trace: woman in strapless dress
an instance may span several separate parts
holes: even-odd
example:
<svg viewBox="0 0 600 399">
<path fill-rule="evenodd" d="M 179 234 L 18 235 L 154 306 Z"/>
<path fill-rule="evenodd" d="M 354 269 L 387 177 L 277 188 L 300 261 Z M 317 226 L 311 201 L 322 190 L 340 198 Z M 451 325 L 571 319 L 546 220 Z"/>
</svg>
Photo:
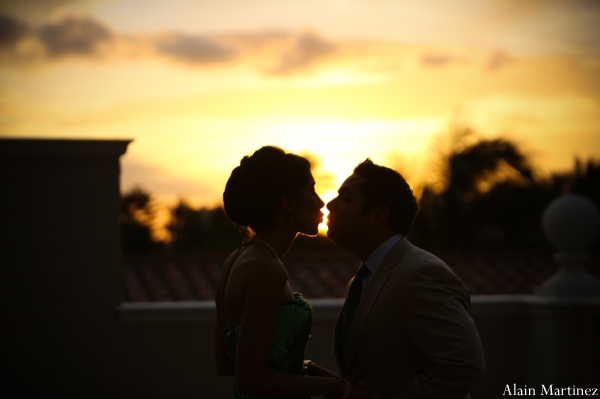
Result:
<svg viewBox="0 0 600 399">
<path fill-rule="evenodd" d="M 312 309 L 301 294 L 292 290 L 282 259 L 298 234 L 316 235 L 324 214 L 319 210 L 325 205 L 314 189 L 315 182 L 310 170 L 310 164 L 305 158 L 286 152 L 276 147 L 267 146 L 259 149 L 251 156 L 245 156 L 229 177 L 223 196 L 225 212 L 233 222 L 248 229 L 251 238 L 243 243 L 224 263 L 215 298 L 217 310 L 215 345 L 217 371 L 220 376 L 235 376 L 234 399 L 278 398 L 308 398 L 313 395 L 325 395 L 333 399 L 360 399 L 370 397 L 367 391 L 339 378 L 337 374 L 304 359 L 305 350 L 312 322 Z"/>
</svg>

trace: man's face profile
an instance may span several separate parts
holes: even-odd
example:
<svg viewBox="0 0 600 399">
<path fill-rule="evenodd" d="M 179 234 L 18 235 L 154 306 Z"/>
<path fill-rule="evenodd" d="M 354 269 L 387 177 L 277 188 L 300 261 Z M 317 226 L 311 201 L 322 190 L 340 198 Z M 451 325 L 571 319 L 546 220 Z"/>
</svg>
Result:
<svg viewBox="0 0 600 399">
<path fill-rule="evenodd" d="M 361 175 L 353 174 L 345 180 L 338 191 L 338 196 L 336 197 L 327 204 L 327 209 L 330 211 L 327 222 L 328 228 L 327 236 L 333 241 L 343 246 L 352 245 L 366 229 L 368 221 L 367 217 L 363 215 L 363 209 L 365 198 L 361 190 L 364 179 Z"/>
</svg>

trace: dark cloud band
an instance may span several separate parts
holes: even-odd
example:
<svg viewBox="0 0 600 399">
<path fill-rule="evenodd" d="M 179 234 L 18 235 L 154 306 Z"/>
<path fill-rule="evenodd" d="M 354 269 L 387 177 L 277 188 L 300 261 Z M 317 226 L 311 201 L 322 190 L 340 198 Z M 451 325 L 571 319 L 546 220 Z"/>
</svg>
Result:
<svg viewBox="0 0 600 399">
<path fill-rule="evenodd" d="M 200 64 L 224 62 L 232 60 L 236 57 L 237 52 L 233 47 L 205 37 L 191 36 L 179 34 L 172 34 L 165 37 L 161 37 L 155 41 L 155 48 L 158 53 L 177 61 L 193 65 Z"/>
<path fill-rule="evenodd" d="M 88 56 L 97 54 L 98 50 L 101 45 L 110 43 L 113 39 L 113 34 L 105 27 L 99 23 L 91 19 L 85 18 L 76 18 L 70 17 L 56 24 L 48 24 L 41 27 L 37 32 L 39 39 L 46 49 L 47 56 L 51 58 L 70 55 Z"/>
</svg>

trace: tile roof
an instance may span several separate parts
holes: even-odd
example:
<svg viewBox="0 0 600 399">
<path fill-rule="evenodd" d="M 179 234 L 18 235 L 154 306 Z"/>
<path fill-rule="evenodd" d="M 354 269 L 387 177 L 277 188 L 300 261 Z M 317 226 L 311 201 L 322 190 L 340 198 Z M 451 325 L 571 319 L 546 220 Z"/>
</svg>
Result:
<svg viewBox="0 0 600 399">
<path fill-rule="evenodd" d="M 124 259 L 123 279 L 124 285 L 124 301 L 130 302 L 213 300 L 222 264 L 228 254 L 155 254 L 153 255 L 127 255 Z M 461 252 L 450 251 L 435 253 L 448 264 L 467 286 L 471 295 L 514 294 L 531 294 L 534 289 L 558 270 L 551 251 L 479 251 Z M 284 260 L 290 277 L 290 282 L 293 289 L 302 293 L 308 298 L 338 298 L 343 297 L 346 284 L 354 274 L 360 263 L 354 256 L 346 252 L 316 252 L 289 253 Z M 600 279 L 600 253 L 594 253 L 587 265 L 587 270 Z"/>
</svg>

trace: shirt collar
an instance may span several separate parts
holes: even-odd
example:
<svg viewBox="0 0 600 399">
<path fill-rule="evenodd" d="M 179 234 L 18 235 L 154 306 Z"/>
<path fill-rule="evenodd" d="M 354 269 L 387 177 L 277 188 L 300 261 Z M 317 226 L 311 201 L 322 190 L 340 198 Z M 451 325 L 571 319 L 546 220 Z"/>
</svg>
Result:
<svg viewBox="0 0 600 399">
<path fill-rule="evenodd" d="M 402 234 L 396 234 L 391 237 L 374 250 L 364 263 L 372 274 L 374 276 L 376 272 L 386 256 L 393 247 L 399 242 L 402 237 Z"/>
</svg>

